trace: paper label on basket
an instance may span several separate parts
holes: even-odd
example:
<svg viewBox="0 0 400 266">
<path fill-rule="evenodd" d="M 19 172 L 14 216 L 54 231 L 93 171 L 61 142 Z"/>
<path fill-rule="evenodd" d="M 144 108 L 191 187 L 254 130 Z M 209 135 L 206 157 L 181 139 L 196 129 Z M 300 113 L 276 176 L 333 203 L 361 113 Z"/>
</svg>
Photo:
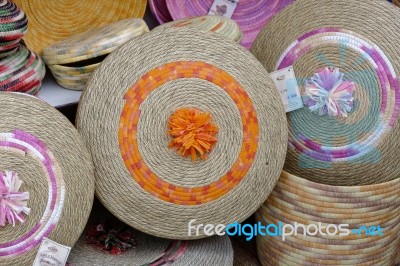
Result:
<svg viewBox="0 0 400 266">
<path fill-rule="evenodd" d="M 239 1 L 240 0 L 215 0 L 209 12 L 209 15 L 217 15 L 224 16 L 230 18 L 231 18 L 236 8 Z"/>
<path fill-rule="evenodd" d="M 41 244 L 35 259 L 33 266 L 46 266 L 50 265 L 55 266 L 64 266 L 67 262 L 67 261 L 71 248 L 57 243 L 46 238 L 43 238 L 43 240 Z"/>
<path fill-rule="evenodd" d="M 289 67 L 276 71 L 270 74 L 277 88 L 280 93 L 286 112 L 290 112 L 304 107 L 304 106 L 297 81 L 293 68 L 294 67 Z"/>
</svg>

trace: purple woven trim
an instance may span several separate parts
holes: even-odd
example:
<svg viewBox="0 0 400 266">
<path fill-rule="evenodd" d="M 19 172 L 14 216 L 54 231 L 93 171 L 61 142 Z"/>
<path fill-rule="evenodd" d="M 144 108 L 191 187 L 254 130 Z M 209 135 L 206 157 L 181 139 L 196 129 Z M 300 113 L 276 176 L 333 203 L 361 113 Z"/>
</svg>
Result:
<svg viewBox="0 0 400 266">
<path fill-rule="evenodd" d="M 164 24 L 164 23 L 172 21 L 172 19 L 171 15 L 168 10 L 166 2 L 166 0 L 149 0 L 149 6 L 152 13 L 160 24 Z"/>
<path fill-rule="evenodd" d="M 48 177 L 50 197 L 48 200 L 47 207 L 41 219 L 27 234 L 16 240 L 6 243 L 0 244 L 0 257 L 5 256 L 17 256 L 27 252 L 39 245 L 44 237 L 48 237 L 55 227 L 61 214 L 64 194 L 64 187 L 61 175 L 57 181 L 55 170 L 57 163 L 52 157 L 51 153 L 43 142 L 34 136 L 26 132 L 19 130 L 15 130 L 10 134 L 0 134 L 0 148 L 20 150 L 36 158 L 44 167 L 46 176 Z"/>
<path fill-rule="evenodd" d="M 294 2 L 294 0 L 261 0 L 257 1 L 249 0 L 240 0 L 232 17 L 239 25 L 243 33 L 243 39 L 241 44 L 248 49 L 250 49 L 254 41 L 259 33 L 272 18 L 276 14 L 288 5 Z M 194 1 L 190 0 L 166 0 L 167 6 L 172 18 L 175 20 L 196 16 L 200 16 L 207 15 L 210 10 L 214 0 L 198 0 Z"/>
</svg>

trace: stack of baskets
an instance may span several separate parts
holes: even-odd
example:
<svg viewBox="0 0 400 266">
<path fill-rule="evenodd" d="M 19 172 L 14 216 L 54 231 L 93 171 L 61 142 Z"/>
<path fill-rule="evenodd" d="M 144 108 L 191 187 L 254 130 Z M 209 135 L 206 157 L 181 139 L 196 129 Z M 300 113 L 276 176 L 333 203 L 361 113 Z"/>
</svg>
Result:
<svg viewBox="0 0 400 266">
<path fill-rule="evenodd" d="M 366 0 L 362 2 L 355 0 L 298 0 L 275 17 L 259 35 L 253 47 L 252 51 L 268 71 L 292 69 L 296 74 L 298 84 L 306 106 L 301 109 L 288 113 L 289 129 L 289 146 L 283 173 L 270 197 L 257 212 L 257 220 L 264 224 L 285 224 L 309 226 L 310 230 L 305 236 L 303 226 L 298 228 L 297 235 L 287 236 L 284 241 L 279 237 L 257 236 L 259 260 L 265 265 L 394 265 L 395 253 L 399 243 L 400 211 L 400 170 L 398 157 L 400 137 L 399 97 L 400 93 L 399 77 L 400 51 L 393 46 L 398 42 L 399 30 L 394 24 L 381 31 L 381 24 L 374 19 L 364 17 L 364 13 L 379 14 L 381 21 L 400 20 L 400 14 L 397 8 L 385 1 Z M 310 12 L 314 16 L 301 16 Z M 320 224 L 322 230 L 316 232 Z"/>
<path fill-rule="evenodd" d="M 28 49 L 26 47 L 20 40 L 27 31 L 27 27 L 28 21 L 25 13 L 9 0 L 1 0 L 0 3 L 0 91 L 25 92 L 23 93 L 35 94 L 40 90 L 42 80 L 45 74 L 45 67 L 40 57 Z"/>
</svg>

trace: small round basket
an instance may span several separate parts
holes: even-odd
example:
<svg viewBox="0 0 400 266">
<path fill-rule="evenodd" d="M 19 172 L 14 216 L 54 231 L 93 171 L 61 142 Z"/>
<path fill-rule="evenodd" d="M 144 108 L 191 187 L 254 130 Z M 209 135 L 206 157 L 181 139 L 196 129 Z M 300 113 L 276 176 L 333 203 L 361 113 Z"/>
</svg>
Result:
<svg viewBox="0 0 400 266">
<path fill-rule="evenodd" d="M 367 207 L 359 206 L 354 208 L 352 213 L 346 204 L 342 205 L 329 200 L 331 193 L 342 193 L 343 201 L 356 199 L 366 204 L 375 203 L 375 197 L 379 194 L 371 195 L 365 194 L 364 190 L 369 191 L 373 186 L 356 186 L 350 187 L 332 186 L 315 183 L 288 173 L 283 172 L 275 188 L 265 203 L 256 213 L 256 219 L 263 225 L 278 225 L 282 222 L 282 227 L 288 224 L 298 227 L 298 233 L 286 237 L 284 241 L 281 236 L 257 236 L 257 245 L 259 257 L 263 265 L 277 265 L 281 264 L 302 265 L 391 265 L 400 239 L 398 233 L 400 226 L 400 189 L 398 185 L 400 178 L 380 185 L 385 187 L 398 186 L 395 190 L 396 197 L 392 199 L 390 205 L 385 204 L 379 205 L 372 211 Z M 381 233 L 371 234 L 370 227 L 381 228 Z M 284 196 L 291 193 L 286 194 L 285 188 L 293 188 L 291 196 Z M 316 204 L 312 204 L 308 199 L 314 199 Z M 382 191 L 382 199 L 391 194 L 386 195 Z M 301 204 L 305 200 L 309 201 L 307 205 Z M 313 187 L 313 193 L 306 190 Z M 348 229 L 347 234 L 342 228 Z"/>
<path fill-rule="evenodd" d="M 235 43 L 216 34 L 200 32 L 187 28 L 166 27 L 135 38 L 107 57 L 91 78 L 83 94 L 78 108 L 77 127 L 91 149 L 96 168 L 97 182 L 97 196 L 112 213 L 127 224 L 139 230 L 155 236 L 176 239 L 193 239 L 207 236 L 200 230 L 198 234 L 188 228 L 188 223 L 193 220 L 192 226 L 200 224 L 226 224 L 246 219 L 263 203 L 275 185 L 285 158 L 287 138 L 287 128 L 284 111 L 279 95 L 266 71 L 250 53 Z"/>
<path fill-rule="evenodd" d="M 0 91 L 19 92 L 35 95 L 38 93 L 41 88 L 42 81 L 45 75 L 45 66 L 41 58 L 21 44 L 15 53 L 5 58 L 0 58 Z"/>
<path fill-rule="evenodd" d="M 29 30 L 27 34 L 24 38 L 28 47 L 40 55 L 42 54 L 43 49 L 58 41 L 63 40 L 73 35 L 106 25 L 112 22 L 130 18 L 143 18 L 146 8 L 147 0 L 115 0 L 111 1 L 107 0 L 88 1 L 68 0 L 64 1 L 54 0 L 32 0 L 28 1 L 22 0 L 13 0 L 27 14 L 29 21 Z"/>
<path fill-rule="evenodd" d="M 32 265 L 43 238 L 47 238 L 63 245 L 73 246 L 80 236 L 85 226 L 91 210 L 94 194 L 94 171 L 90 155 L 74 126 L 58 111 L 46 103 L 32 96 L 16 93 L 10 93 L 0 92 L 0 111 L 3 115 L 0 125 L 0 246 L 0 266 L 17 265 Z"/>
<path fill-rule="evenodd" d="M 189 27 L 196 30 L 204 32 L 213 32 L 219 34 L 228 38 L 238 43 L 240 43 L 243 37 L 243 34 L 239 26 L 236 22 L 232 20 L 222 16 L 209 15 L 207 16 L 193 17 L 174 21 L 164 24 L 158 27 L 159 28 L 172 26 L 173 27 Z"/>
<path fill-rule="evenodd" d="M 249 0 L 240 0 L 233 14 L 232 19 L 238 23 L 244 34 L 241 44 L 248 49 L 250 49 L 259 32 L 269 21 L 275 14 L 294 1 L 295 0 L 261 0 L 257 1 Z M 174 20 L 197 16 L 203 16 L 208 14 L 215 0 L 200 0 L 196 1 L 186 0 L 166 0 L 168 9 L 171 15 Z M 220 12 L 214 15 L 224 15 L 227 7 L 226 5 L 221 5 Z"/>
<path fill-rule="evenodd" d="M 400 50 L 396 47 L 400 34 L 397 26 L 390 21 L 400 20 L 400 11 L 389 2 L 369 0 L 363 1 L 298 0 L 273 18 L 260 34 L 254 44 L 252 52 L 269 72 L 293 67 L 305 107 L 288 114 L 289 130 L 289 146 L 285 169 L 318 183 L 343 186 L 353 186 L 382 183 L 398 178 L 400 174 L 398 155 L 399 151 L 400 133 L 399 113 L 400 109 L 400 86 L 399 82 L 400 60 Z M 379 14 L 379 21 L 372 17 L 364 14 Z M 382 30 L 382 25 L 385 21 L 389 26 Z"/>
<path fill-rule="evenodd" d="M 43 50 L 43 58 L 50 69 L 57 82 L 62 86 L 68 89 L 79 90 L 83 90 L 88 80 L 93 72 L 100 64 L 105 57 L 120 46 L 133 38 L 141 35 L 149 31 L 147 24 L 141 19 L 125 19 L 105 26 L 87 31 L 70 37 L 54 44 Z"/>
</svg>

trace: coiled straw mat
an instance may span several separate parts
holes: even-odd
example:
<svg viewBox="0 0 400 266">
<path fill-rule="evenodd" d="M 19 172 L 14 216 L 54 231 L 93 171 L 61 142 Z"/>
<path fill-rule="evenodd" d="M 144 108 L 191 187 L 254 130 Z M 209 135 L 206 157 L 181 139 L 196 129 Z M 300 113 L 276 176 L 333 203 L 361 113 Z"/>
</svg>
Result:
<svg viewBox="0 0 400 266">
<path fill-rule="evenodd" d="M 69 89 L 79 90 L 83 89 L 87 81 L 93 72 L 100 64 L 105 57 L 120 46 L 133 38 L 149 31 L 147 24 L 141 19 L 126 19 L 78 34 L 72 36 L 56 43 L 44 49 L 43 54 L 43 58 L 46 63 L 59 84 Z"/>
<path fill-rule="evenodd" d="M 243 37 L 243 34 L 238 24 L 234 21 L 223 16 L 207 15 L 208 16 L 193 17 L 174 21 L 158 26 L 158 28 L 169 26 L 176 27 L 189 27 L 196 30 L 204 32 L 213 32 L 217 34 L 220 34 L 236 42 L 240 43 Z"/>
<path fill-rule="evenodd" d="M 162 24 L 173 20 L 170 14 L 166 4 L 166 0 L 149 0 L 149 6 L 152 13 L 159 23 Z"/>
<path fill-rule="evenodd" d="M 400 240 L 398 233 L 400 226 L 400 179 L 391 181 L 377 185 L 361 186 L 332 186 L 315 183 L 299 177 L 283 172 L 279 181 L 266 202 L 256 213 L 256 219 L 264 225 L 273 224 L 278 225 L 280 221 L 284 224 L 292 224 L 299 223 L 305 225 L 315 225 L 310 229 L 308 234 L 304 235 L 304 229 L 300 227 L 297 235 L 286 236 L 284 241 L 279 237 L 257 236 L 257 245 L 259 257 L 263 265 L 393 265 L 396 250 Z M 364 227 L 381 226 L 383 235 L 367 235 Z M 338 235 L 344 232 L 338 225 L 347 223 L 349 231 L 349 235 Z M 318 222 L 324 227 L 321 232 L 317 233 Z M 349 202 L 345 204 L 338 201 Z M 336 230 L 332 225 L 336 225 Z"/>
<path fill-rule="evenodd" d="M 13 0 L 27 14 L 29 21 L 29 30 L 27 34 L 24 38 L 28 47 L 41 55 L 44 48 L 70 36 L 120 20 L 130 18 L 143 18 L 144 13 L 146 8 L 147 0 L 115 0 L 111 1 L 107 0 L 85 1 L 75 0 L 66 0 L 62 1 L 56 0 Z"/>
<path fill-rule="evenodd" d="M 8 0 L 0 0 L 0 58 L 7 56 L 15 52 L 19 45 L 22 36 L 26 33 L 27 29 L 27 18 L 24 12 L 19 8 L 15 4 Z"/>
<path fill-rule="evenodd" d="M 20 92 L 32 94 L 34 95 L 41 89 L 42 81 L 45 75 L 45 66 L 41 58 L 21 44 L 15 53 L 7 57 L 0 58 L 0 91 Z"/>
<path fill-rule="evenodd" d="M 77 127 L 91 149 L 96 169 L 97 181 L 97 196 L 114 215 L 129 225 L 146 233 L 161 237 L 177 239 L 190 239 L 204 237 L 204 232 L 188 234 L 188 222 L 195 219 L 194 226 L 201 223 L 224 224 L 243 220 L 252 214 L 266 198 L 274 186 L 280 172 L 286 152 L 287 129 L 284 111 L 279 95 L 267 73 L 251 54 L 233 42 L 215 34 L 199 32 L 186 28 L 165 27 L 135 38 L 110 55 L 95 72 L 84 91 L 78 108 Z M 184 152 L 183 144 L 191 151 Z M 199 153 L 203 155 L 195 160 Z"/>
<path fill-rule="evenodd" d="M 244 34 L 242 45 L 248 49 L 250 49 L 259 32 L 275 14 L 294 1 L 295 0 L 261 0 L 257 1 L 249 0 L 240 0 L 233 14 L 232 19 L 236 21 L 239 25 Z M 173 19 L 176 20 L 196 16 L 202 16 L 208 14 L 215 0 L 200 0 L 196 1 L 186 0 L 166 0 L 169 11 Z"/>
<path fill-rule="evenodd" d="M 86 231 L 82 236 L 75 246 L 74 246 L 68 259 L 69 265 L 74 266 L 85 266 L 108 265 L 121 266 L 125 265 L 140 266 L 148 265 L 149 266 L 167 265 L 176 266 L 201 266 L 208 265 L 229 266 L 233 265 L 234 253 L 231 242 L 228 236 L 216 236 L 205 239 L 189 241 L 175 241 L 154 237 L 135 230 L 133 230 L 136 246 L 119 255 L 112 255 L 109 253 L 105 253 L 89 244 L 85 243 Z M 124 224 L 119 221 L 114 217 L 101 209 L 97 209 L 92 212 L 98 213 L 102 211 L 102 215 L 96 214 L 92 215 L 88 225 L 96 226 L 98 224 L 114 224 L 113 229 L 124 228 Z M 94 219 L 97 215 L 98 219 Z"/>
<path fill-rule="evenodd" d="M 0 170 L 0 265 L 4 266 L 13 265 L 32 265 L 41 241 L 45 237 L 64 245 L 71 246 L 78 240 L 84 228 L 91 209 L 94 193 L 94 171 L 90 155 L 77 131 L 69 121 L 55 109 L 46 103 L 34 97 L 21 94 L 1 92 L 0 97 L 0 111 L 2 115 L 0 126 Z M 12 219 L 3 216 L 15 212 Z M 22 200 L 27 205 L 22 211 Z M 21 188 L 15 178 L 23 183 Z M 19 222 L 20 218 L 25 220 L 24 224 Z M 11 221 L 15 220 L 15 228 Z"/>
<path fill-rule="evenodd" d="M 373 184 L 392 180 L 400 176 L 398 154 L 400 150 L 400 125 L 399 121 L 400 103 L 400 88 L 398 79 L 400 68 L 400 50 L 396 48 L 400 34 L 398 25 L 390 21 L 400 21 L 400 13 L 397 8 L 385 1 L 360 1 L 298 0 L 275 17 L 262 31 L 254 44 L 252 51 L 269 72 L 293 66 L 304 99 L 305 107 L 289 114 L 289 146 L 285 169 L 316 182 L 334 185 L 360 185 Z M 382 30 L 383 21 L 388 21 L 389 26 Z M 364 14 L 379 14 L 379 22 L 375 17 Z"/>
</svg>

